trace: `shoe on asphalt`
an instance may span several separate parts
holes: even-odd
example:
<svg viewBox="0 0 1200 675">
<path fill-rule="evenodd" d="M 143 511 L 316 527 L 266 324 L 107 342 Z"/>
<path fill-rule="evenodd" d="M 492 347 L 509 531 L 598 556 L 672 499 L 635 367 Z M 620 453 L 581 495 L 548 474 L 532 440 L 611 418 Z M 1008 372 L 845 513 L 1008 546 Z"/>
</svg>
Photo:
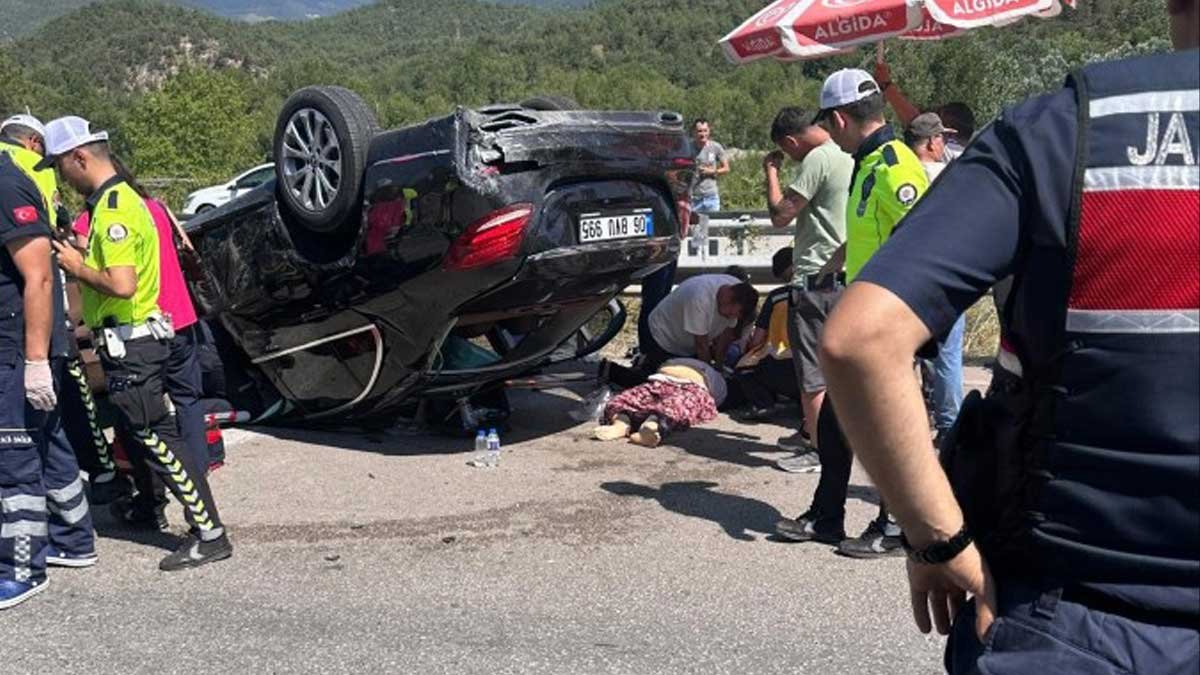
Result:
<svg viewBox="0 0 1200 675">
<path fill-rule="evenodd" d="M 782 519 L 776 525 L 776 533 L 783 538 L 791 541 L 800 542 L 812 541 L 836 545 L 846 538 L 843 530 L 839 529 L 835 530 L 821 529 L 817 528 L 818 519 L 814 518 L 811 511 L 793 519 Z"/>
<path fill-rule="evenodd" d="M 792 435 L 782 438 L 777 443 L 777 447 L 782 450 L 797 453 L 814 452 L 814 449 L 807 434 L 802 430 Z"/>
<path fill-rule="evenodd" d="M 901 544 L 899 535 L 891 536 L 886 534 L 882 525 L 877 521 L 873 521 L 859 537 L 842 541 L 837 548 L 838 553 L 849 557 L 861 559 L 870 559 L 888 557 L 901 557 L 905 555 Z"/>
<path fill-rule="evenodd" d="M 128 495 L 130 491 L 128 481 L 118 475 L 113 471 L 109 471 L 95 475 L 90 481 L 90 489 L 89 502 L 96 507 L 112 503 Z"/>
<path fill-rule="evenodd" d="M 94 566 L 98 561 L 98 555 L 93 551 L 85 554 L 67 553 L 62 551 L 52 544 L 48 544 L 47 549 L 46 565 L 53 566 L 75 568 L 84 568 Z"/>
<path fill-rule="evenodd" d="M 233 548 L 227 534 L 223 533 L 216 539 L 209 541 L 203 541 L 196 533 L 189 533 L 179 548 L 161 560 L 159 570 L 170 572 L 196 567 L 228 558 L 233 554 Z"/>
<path fill-rule="evenodd" d="M 0 610 L 8 609 L 18 605 L 44 590 L 49 580 L 43 580 L 37 583 L 27 582 L 19 582 L 11 580 L 0 580 Z"/>
<path fill-rule="evenodd" d="M 775 464 L 778 469 L 790 473 L 817 473 L 821 471 L 821 464 L 818 454 L 811 450 L 807 452 L 800 453 L 794 456 L 777 460 Z"/>
<path fill-rule="evenodd" d="M 122 498 L 110 504 L 109 510 L 113 517 L 128 527 L 138 530 L 164 531 L 169 529 L 169 524 L 165 511 L 165 504 L 151 510 L 134 505 L 130 498 Z"/>
<path fill-rule="evenodd" d="M 774 408 L 762 408 L 751 405 L 752 406 L 731 411 L 730 416 L 737 421 L 742 422 L 760 422 L 768 419 L 774 414 Z"/>
</svg>

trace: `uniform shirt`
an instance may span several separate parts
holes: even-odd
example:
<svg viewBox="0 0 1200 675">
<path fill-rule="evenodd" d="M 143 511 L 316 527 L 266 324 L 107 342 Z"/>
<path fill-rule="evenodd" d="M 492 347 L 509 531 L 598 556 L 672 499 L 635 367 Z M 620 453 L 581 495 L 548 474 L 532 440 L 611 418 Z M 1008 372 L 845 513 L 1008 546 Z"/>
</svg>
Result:
<svg viewBox="0 0 1200 675">
<path fill-rule="evenodd" d="M 775 289 L 768 294 L 765 300 L 755 323 L 755 328 L 763 330 L 766 334 L 766 341 L 764 347 L 770 357 L 781 360 L 790 360 L 792 355 L 788 330 L 788 323 L 790 312 L 789 302 L 791 291 L 787 286 Z"/>
<path fill-rule="evenodd" d="M 179 261 L 174 238 L 174 225 L 170 219 L 165 206 L 156 200 L 147 198 L 143 200 L 153 219 L 159 243 L 160 273 L 160 289 L 157 301 L 159 308 L 171 318 L 174 329 L 180 331 L 196 323 L 197 317 Z M 90 232 L 90 214 L 85 211 L 73 223 L 72 230 L 83 237 L 88 237 Z"/>
<path fill-rule="evenodd" d="M 719 167 L 726 158 L 726 150 L 721 144 L 710 140 L 701 148 L 697 152 L 695 159 L 697 171 L 701 165 L 712 167 Z M 717 179 L 713 177 L 700 178 L 693 188 L 691 196 L 695 199 L 718 195 L 719 193 Z"/>
<path fill-rule="evenodd" d="M 137 279 L 136 291 L 131 299 L 124 299 L 103 294 L 86 284 L 81 284 L 84 322 L 91 328 L 101 328 L 106 318 L 111 317 L 119 324 L 139 324 L 158 309 L 157 302 L 159 291 L 160 263 L 158 236 L 150 213 L 137 193 L 119 177 L 113 177 L 94 192 L 87 202 L 92 225 L 84 264 L 93 270 L 102 271 L 110 267 L 130 266 L 135 268 Z"/>
<path fill-rule="evenodd" d="M 717 310 L 717 293 L 722 286 L 742 284 L 738 278 L 721 274 L 711 274 L 693 277 L 683 282 L 656 307 L 649 317 L 649 325 L 652 337 L 661 348 L 674 355 L 687 356 L 695 354 L 695 336 L 705 336 L 713 340 L 727 329 L 737 325 L 737 320 L 724 317 Z"/>
<path fill-rule="evenodd" d="M 18 167 L 22 169 L 36 185 L 44 201 L 44 205 L 48 215 L 48 222 L 52 230 L 57 226 L 57 200 L 58 190 L 56 174 L 53 168 L 38 171 L 35 167 L 42 159 L 41 155 L 11 141 L 6 139 L 0 139 L 0 153 L 9 155 Z"/>
<path fill-rule="evenodd" d="M 10 156 L 0 153 L 0 354 L 24 354 L 24 281 L 7 248 L 7 244 L 29 237 L 51 237 L 49 217 L 40 190 L 24 171 L 14 163 Z M 68 348 L 67 335 L 63 321 L 52 321 L 50 355 L 63 355 Z M 61 278 L 55 266 L 52 276 L 54 280 L 53 296 L 54 300 L 53 316 L 63 316 Z"/>
<path fill-rule="evenodd" d="M 799 172 L 788 188 L 808 202 L 796 219 L 793 258 L 794 269 L 793 284 L 803 285 L 807 277 L 818 273 L 845 240 L 846 205 L 854 166 L 854 160 L 831 140 L 809 152 L 801 162 Z"/>
<path fill-rule="evenodd" d="M 1015 273 L 1018 280 L 1034 269 L 1065 268 L 1062 252 L 1067 238 L 1067 219 L 1074 197 L 1079 112 L 1074 92 L 1068 89 L 1032 99 L 1005 112 L 994 124 L 979 133 L 968 149 L 941 174 L 937 187 L 914 208 L 892 238 L 868 263 L 857 278 L 883 287 L 904 301 L 934 336 L 942 334 L 995 283 Z M 1045 364 L 1057 356 L 1062 327 L 1061 294 L 1027 292 L 1004 328 L 1007 340 L 1019 345 L 1033 364 Z M 1195 589 L 1183 596 L 1161 588 L 1096 584 L 1101 592 L 1138 605 L 1194 614 L 1199 606 Z M 1173 278 L 1171 268 L 1197 270 L 1197 244 L 1194 240 L 1148 257 L 1141 283 L 1148 288 L 1162 288 Z M 1200 134 L 1195 133 L 1197 111 L 1182 113 L 1188 134 L 1177 130 L 1176 141 L 1186 137 L 1190 144 L 1169 145 L 1162 161 L 1196 182 Z M 1186 392 L 1174 392 L 1162 402 L 1161 419 L 1195 419 L 1195 410 Z M 1116 165 L 1130 161 L 1126 154 L 1142 152 L 1142 147 L 1091 148 L 1092 153 L 1107 153 Z M 1195 63 L 1195 50 L 1174 57 L 1181 63 Z M 1163 146 L 1153 139 L 1160 153 Z"/>
<path fill-rule="evenodd" d="M 895 138 L 892 128 L 885 125 L 866 139 L 854 155 L 855 171 L 847 205 L 846 227 L 847 231 L 846 274 L 848 282 L 854 280 L 867 262 L 890 236 L 894 228 L 927 190 L 929 182 L 922 164 L 911 149 Z"/>
</svg>

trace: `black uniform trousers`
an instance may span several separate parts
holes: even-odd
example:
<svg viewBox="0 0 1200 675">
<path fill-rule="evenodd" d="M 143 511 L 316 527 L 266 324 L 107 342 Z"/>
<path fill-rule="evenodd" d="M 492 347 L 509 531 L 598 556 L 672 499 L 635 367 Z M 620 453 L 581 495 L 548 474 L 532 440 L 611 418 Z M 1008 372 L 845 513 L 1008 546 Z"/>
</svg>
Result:
<svg viewBox="0 0 1200 675">
<path fill-rule="evenodd" d="M 105 346 L 99 350 L 108 383 L 109 399 L 119 411 L 121 422 L 131 440 L 129 451 L 131 462 L 142 462 L 155 473 L 183 506 L 186 518 L 202 539 L 215 539 L 223 532 L 216 505 L 206 478 L 207 455 L 197 456 L 182 439 L 175 420 L 169 413 L 164 399 L 167 364 L 171 349 L 168 342 L 161 342 L 150 336 L 124 342 L 125 356 L 119 359 L 112 358 Z"/>
<path fill-rule="evenodd" d="M 59 395 L 59 408 L 62 414 L 62 424 L 81 468 L 94 480 L 98 475 L 116 471 L 109 442 L 106 437 L 99 419 L 97 405 L 90 388 L 80 359 L 76 356 L 66 358 L 63 379 Z"/>
<path fill-rule="evenodd" d="M 1027 579 L 999 574 L 995 577 L 999 609 L 996 618 L 981 642 L 975 631 L 976 608 L 974 599 L 965 605 L 955 618 L 946 648 L 944 666 L 950 675 L 1024 675 L 1028 673 L 1049 673 L 1101 675 L 1151 674 L 1158 675 L 1193 675 L 1200 670 L 1200 633 L 1194 617 L 1112 606 L 1079 588 L 1065 588 L 1047 580 Z"/>
<path fill-rule="evenodd" d="M 818 454 L 821 466 L 821 474 L 811 507 L 812 517 L 816 519 L 815 528 L 823 532 L 844 533 L 845 508 L 853 462 L 853 454 L 841 430 L 831 399 L 827 396 L 822 405 L 818 420 Z M 889 517 L 885 506 L 881 499 L 879 514 L 875 522 L 886 529 Z"/>
</svg>

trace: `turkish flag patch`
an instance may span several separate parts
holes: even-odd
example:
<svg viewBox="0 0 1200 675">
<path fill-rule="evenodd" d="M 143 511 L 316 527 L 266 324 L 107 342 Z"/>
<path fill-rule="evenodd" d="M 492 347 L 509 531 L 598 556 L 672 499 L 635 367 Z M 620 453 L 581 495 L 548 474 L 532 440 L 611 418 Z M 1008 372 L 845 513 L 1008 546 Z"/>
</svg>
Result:
<svg viewBox="0 0 1200 675">
<path fill-rule="evenodd" d="M 32 206 L 17 207 L 13 211 L 13 216 L 16 223 L 20 225 L 26 225 L 38 222 L 38 213 L 36 207 Z"/>
</svg>

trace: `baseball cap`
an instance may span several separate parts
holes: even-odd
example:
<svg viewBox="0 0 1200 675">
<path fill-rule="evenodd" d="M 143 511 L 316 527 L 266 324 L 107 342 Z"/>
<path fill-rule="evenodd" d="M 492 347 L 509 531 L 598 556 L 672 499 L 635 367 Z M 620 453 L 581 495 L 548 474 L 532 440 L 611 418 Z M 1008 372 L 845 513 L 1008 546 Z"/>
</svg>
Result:
<svg viewBox="0 0 1200 675">
<path fill-rule="evenodd" d="M 818 122 L 828 114 L 831 110 L 857 102 L 871 95 L 882 91 L 873 77 L 865 71 L 860 69 L 842 69 L 828 76 L 823 85 L 820 97 L 820 110 L 813 119 L 814 124 Z"/>
<path fill-rule="evenodd" d="M 0 133 L 6 128 L 13 125 L 26 127 L 35 131 L 44 138 L 46 131 L 45 127 L 42 122 L 32 115 L 24 114 L 16 114 L 0 122 Z"/>
<path fill-rule="evenodd" d="M 954 134 L 956 130 L 945 127 L 938 113 L 928 112 L 919 115 L 913 119 L 908 128 L 907 132 L 910 137 L 918 139 L 923 138 L 930 138 L 947 133 Z"/>
<path fill-rule="evenodd" d="M 106 131 L 92 132 L 89 121 L 77 116 L 68 116 L 53 120 L 46 124 L 45 143 L 45 155 L 35 168 L 39 170 L 51 167 L 61 156 L 79 147 L 101 141 L 107 141 L 109 137 Z"/>
</svg>

